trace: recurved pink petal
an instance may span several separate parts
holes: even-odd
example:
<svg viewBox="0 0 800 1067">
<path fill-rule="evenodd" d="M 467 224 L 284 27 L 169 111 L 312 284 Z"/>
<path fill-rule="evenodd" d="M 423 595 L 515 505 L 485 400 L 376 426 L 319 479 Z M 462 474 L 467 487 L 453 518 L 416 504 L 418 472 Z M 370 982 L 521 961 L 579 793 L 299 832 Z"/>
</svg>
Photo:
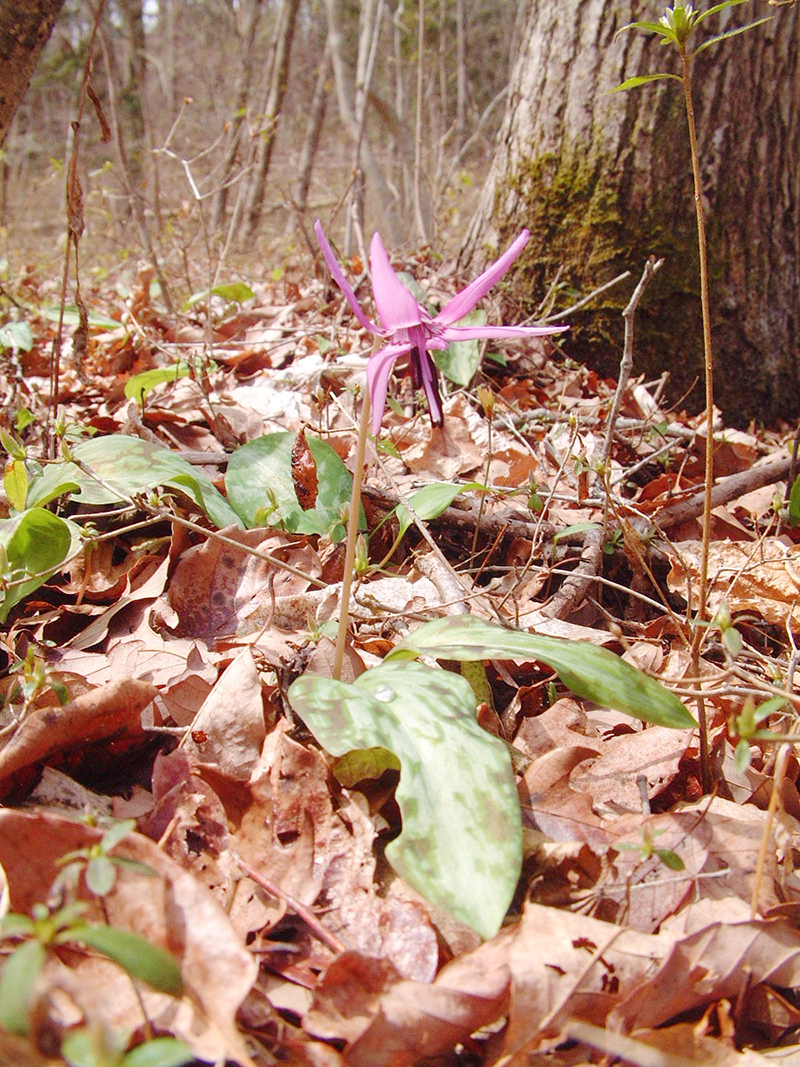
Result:
<svg viewBox="0 0 800 1067">
<path fill-rule="evenodd" d="M 448 327 L 441 331 L 440 337 L 448 344 L 457 341 L 493 338 L 497 339 L 542 336 L 560 333 L 568 329 L 567 325 L 549 326 L 536 326 L 520 327 L 484 325 L 486 326 L 462 327 Z"/>
<path fill-rule="evenodd" d="M 351 309 L 361 325 L 374 334 L 382 335 L 383 331 L 374 325 L 365 314 L 352 288 L 345 277 L 340 267 L 333 251 L 322 228 L 321 222 L 318 218 L 314 224 L 315 233 L 327 265 L 334 280 L 344 295 Z"/>
<path fill-rule="evenodd" d="M 387 345 L 369 358 L 367 366 L 367 378 L 368 390 L 372 407 L 372 431 L 376 435 L 379 431 L 386 403 L 389 377 L 395 360 L 410 351 L 412 345 L 405 343 L 399 344 Z"/>
<path fill-rule="evenodd" d="M 421 308 L 411 293 L 403 284 L 392 267 L 380 235 L 376 232 L 371 241 L 370 254 L 373 294 L 381 322 L 388 333 L 422 324 Z"/>
<path fill-rule="evenodd" d="M 444 326 L 448 326 L 462 319 L 494 285 L 506 271 L 525 247 L 530 235 L 528 229 L 523 229 L 508 249 L 493 264 L 449 301 L 436 317 L 434 321 Z"/>
</svg>

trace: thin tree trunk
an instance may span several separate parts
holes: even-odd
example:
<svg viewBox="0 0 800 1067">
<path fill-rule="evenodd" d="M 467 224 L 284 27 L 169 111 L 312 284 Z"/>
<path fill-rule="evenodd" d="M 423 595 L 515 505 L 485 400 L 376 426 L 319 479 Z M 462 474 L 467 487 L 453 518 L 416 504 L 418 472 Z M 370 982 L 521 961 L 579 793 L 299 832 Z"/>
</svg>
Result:
<svg viewBox="0 0 800 1067">
<path fill-rule="evenodd" d="M 331 73 L 330 51 L 326 45 L 322 61 L 319 69 L 310 111 L 309 120 L 298 163 L 298 177 L 294 193 L 294 206 L 301 215 L 306 211 L 309 191 L 314 163 L 318 150 L 327 106 L 328 92 L 327 84 Z"/>
<path fill-rule="evenodd" d="M 395 200 L 372 149 L 369 137 L 365 132 L 361 138 L 355 108 L 350 76 L 344 56 L 342 28 L 343 22 L 341 0 L 325 0 L 329 34 L 329 44 L 340 118 L 354 144 L 360 143 L 362 161 L 386 229 L 389 242 L 395 246 L 403 240 L 403 232 L 397 214 Z"/>
<path fill-rule="evenodd" d="M 142 0 L 118 0 L 125 24 L 129 50 L 124 67 L 124 75 L 119 94 L 119 107 L 127 126 L 125 141 L 128 167 L 133 190 L 138 196 L 143 196 L 145 183 L 146 134 L 144 106 L 146 69 L 145 41 Z"/>
<path fill-rule="evenodd" d="M 637 0 L 581 0 L 572 19 L 564 19 L 562 0 L 530 0 L 492 168 L 462 251 L 461 265 L 482 266 L 488 247 L 503 245 L 525 225 L 533 234 L 512 283 L 514 298 L 533 311 L 560 266 L 566 283 L 588 290 L 653 254 L 666 259 L 642 306 L 635 357 L 637 369 L 651 376 L 670 370 L 675 397 L 701 375 L 702 339 L 692 187 L 684 104 L 679 86 L 666 80 L 627 93 L 608 95 L 607 91 L 628 77 L 674 68 L 668 51 L 640 32 L 615 35 L 623 24 L 650 16 L 650 4 Z M 774 21 L 705 51 L 694 63 L 695 105 L 707 217 L 713 329 L 718 356 L 716 400 L 730 420 L 796 418 L 800 396 L 797 369 L 800 322 L 800 10 L 796 5 L 778 10 Z M 566 344 L 570 353 L 611 375 L 621 342 L 621 312 L 629 293 L 616 290 L 604 307 L 577 316 Z M 710 35 L 748 22 L 737 6 L 715 14 L 705 25 Z M 699 387 L 688 400 L 696 410 L 704 403 Z"/>
<path fill-rule="evenodd" d="M 0 55 L 2 59 L 2 77 L 0 81 L 0 147 L 2 147 L 16 109 L 28 86 L 40 54 L 50 35 L 57 16 L 65 0 L 4 0 L 0 6 Z"/>
<path fill-rule="evenodd" d="M 228 129 L 218 188 L 212 200 L 211 219 L 211 230 L 218 233 L 223 227 L 231 182 L 235 175 L 237 167 L 242 165 L 242 145 L 245 117 L 248 108 L 254 63 L 254 43 L 263 8 L 263 0 L 251 0 L 246 9 L 242 31 L 237 34 L 237 49 L 239 60 L 236 70 L 236 86 L 233 97 L 235 103 L 233 115 Z"/>
<path fill-rule="evenodd" d="M 467 111 L 467 78 L 466 59 L 467 39 L 466 0 L 456 0 L 456 25 L 457 71 L 456 114 L 456 147 L 458 151 L 462 149 L 466 139 Z"/>
<path fill-rule="evenodd" d="M 283 0 L 275 36 L 275 49 L 271 73 L 269 93 L 264 116 L 264 131 L 259 141 L 250 182 L 245 202 L 242 240 L 246 242 L 255 231 L 260 221 L 266 187 L 266 181 L 272 157 L 279 120 L 288 84 L 290 58 L 297 14 L 300 0 Z"/>
</svg>

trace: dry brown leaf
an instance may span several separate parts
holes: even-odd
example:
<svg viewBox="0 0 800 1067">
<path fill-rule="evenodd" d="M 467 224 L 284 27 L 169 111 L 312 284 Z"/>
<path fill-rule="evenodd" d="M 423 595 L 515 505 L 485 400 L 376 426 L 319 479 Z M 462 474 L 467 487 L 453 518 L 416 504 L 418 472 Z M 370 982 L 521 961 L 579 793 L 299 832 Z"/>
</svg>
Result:
<svg viewBox="0 0 800 1067">
<path fill-rule="evenodd" d="M 634 991 L 622 998 L 611 1014 L 607 1024 L 627 1032 L 658 1026 L 686 1011 L 700 1007 L 719 999 L 739 997 L 761 982 L 787 989 L 800 987 L 800 932 L 783 919 L 724 924 L 716 923 L 678 941 L 656 971 Z"/>
<path fill-rule="evenodd" d="M 693 731 L 653 726 L 636 732 L 604 739 L 601 755 L 592 763 L 576 769 L 571 780 L 572 788 L 586 793 L 591 797 L 595 810 L 613 815 L 642 811 L 642 799 L 637 777 L 645 774 L 648 796 L 652 801 L 671 784 L 678 774 L 680 762 L 692 741 Z"/>
<path fill-rule="evenodd" d="M 716 540 L 710 545 L 708 570 L 709 578 L 708 606 L 715 612 L 724 600 L 732 612 L 752 612 L 769 623 L 783 627 L 790 618 L 795 625 L 800 622 L 800 545 L 787 545 L 781 538 L 765 538 L 755 544 Z M 696 610 L 699 582 L 700 542 L 683 541 L 675 544 L 676 554 L 673 558 L 668 583 L 671 590 L 687 599 L 688 579 L 691 579 L 692 597 L 691 607 Z"/>
<path fill-rule="evenodd" d="M 215 765 L 223 775 L 234 781 L 248 781 L 258 763 L 266 733 L 259 675 L 254 663 L 251 648 L 244 648 L 227 668 L 212 689 L 198 713 L 183 746 L 196 762 Z"/>
<path fill-rule="evenodd" d="M 450 1047 L 478 1029 L 502 1017 L 507 1009 L 510 974 L 507 959 L 512 933 L 503 932 L 490 942 L 448 964 L 431 985 L 399 979 L 385 961 L 365 961 L 359 957 L 341 966 L 337 959 L 323 978 L 312 1009 L 303 1020 L 304 1028 L 313 1034 L 323 1030 L 331 1038 L 341 1029 L 350 1042 L 343 1055 L 348 1067 L 410 1067 Z"/>
<path fill-rule="evenodd" d="M 260 604 L 268 614 L 273 598 L 306 591 L 309 583 L 246 552 L 211 539 L 183 553 L 172 577 L 168 595 L 168 604 L 180 618 L 174 629 L 177 636 L 212 638 L 237 633 L 244 617 L 250 615 Z M 319 576 L 321 569 L 316 554 L 310 547 L 298 544 L 296 538 L 262 529 L 242 531 L 232 527 L 223 531 L 226 537 L 253 548 L 274 554 L 311 576 Z"/>
<path fill-rule="evenodd" d="M 56 755 L 63 756 L 75 749 L 81 750 L 91 743 L 106 739 L 125 737 L 137 738 L 142 736 L 141 716 L 143 711 L 156 695 L 157 690 L 151 683 L 131 678 L 121 682 L 112 682 L 92 690 L 64 706 L 57 706 L 30 713 L 0 755 L 0 779 L 5 779 L 19 771 Z"/>
<path fill-rule="evenodd" d="M 600 847 L 608 843 L 608 835 L 603 827 L 601 818 L 595 813 L 589 795 L 570 788 L 570 776 L 580 764 L 597 756 L 597 748 L 574 745 L 568 748 L 557 748 L 537 758 L 526 770 L 518 788 L 522 810 L 523 824 L 539 830 L 555 841 L 576 840 Z"/>
</svg>

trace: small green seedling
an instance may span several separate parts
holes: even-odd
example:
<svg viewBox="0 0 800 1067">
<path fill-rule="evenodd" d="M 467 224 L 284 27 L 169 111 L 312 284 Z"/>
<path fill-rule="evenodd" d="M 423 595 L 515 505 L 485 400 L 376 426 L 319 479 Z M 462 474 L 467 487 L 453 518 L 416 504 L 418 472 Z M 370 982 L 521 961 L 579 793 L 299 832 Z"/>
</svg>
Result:
<svg viewBox="0 0 800 1067">
<path fill-rule="evenodd" d="M 643 826 L 641 830 L 641 844 L 624 842 L 618 843 L 614 846 L 617 850 L 635 851 L 639 852 L 642 863 L 655 856 L 668 868 L 675 871 L 685 871 L 685 865 L 682 859 L 674 851 L 669 849 L 657 848 L 654 843 L 656 838 L 665 832 L 664 828 L 653 830 L 648 826 Z"/>
<path fill-rule="evenodd" d="M 65 886 L 75 890 L 83 874 L 86 886 L 95 896 L 105 897 L 114 888 L 118 869 L 124 868 L 146 876 L 154 876 L 155 872 L 144 864 L 126 857 L 114 856 L 109 853 L 137 826 L 134 819 L 114 823 L 106 832 L 100 841 L 91 846 L 66 853 L 57 862 L 62 869 L 56 880 L 56 887 Z"/>
<path fill-rule="evenodd" d="M 163 950 L 134 933 L 104 924 L 89 923 L 83 917 L 89 905 L 82 902 L 73 902 L 53 911 L 41 902 L 33 905 L 31 916 L 8 912 L 0 924 L 3 939 L 22 941 L 5 961 L 0 979 L 0 1024 L 11 1032 L 25 1037 L 29 1031 L 29 1012 L 34 986 L 50 955 L 63 945 L 82 946 L 97 951 L 119 965 L 133 978 L 141 980 L 157 990 L 178 997 L 183 989 L 180 971 L 174 959 Z"/>
<path fill-rule="evenodd" d="M 131 1035 L 118 1031 L 114 1031 L 101 1023 L 72 1030 L 62 1042 L 61 1055 L 70 1067 L 180 1067 L 195 1060 L 193 1054 L 182 1042 L 170 1037 L 158 1037 L 145 1042 L 127 1052 Z"/>
<path fill-rule="evenodd" d="M 788 741 L 796 741 L 796 737 L 774 733 L 773 731 L 760 727 L 760 723 L 783 708 L 786 702 L 784 698 L 776 696 L 757 706 L 752 696 L 748 696 L 745 700 L 740 713 L 729 717 L 728 724 L 728 732 L 730 736 L 739 738 L 736 747 L 734 756 L 736 768 L 742 773 L 749 767 L 751 760 L 750 741 L 755 740 L 764 740 L 773 742 Z"/>
</svg>

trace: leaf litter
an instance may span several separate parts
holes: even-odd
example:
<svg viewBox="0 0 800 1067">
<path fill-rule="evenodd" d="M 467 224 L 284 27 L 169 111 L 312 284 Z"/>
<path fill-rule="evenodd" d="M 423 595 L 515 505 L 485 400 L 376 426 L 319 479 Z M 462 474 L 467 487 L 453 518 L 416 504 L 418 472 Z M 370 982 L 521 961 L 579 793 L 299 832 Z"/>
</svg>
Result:
<svg viewBox="0 0 800 1067">
<path fill-rule="evenodd" d="M 59 397 L 70 422 L 101 431 L 33 483 L 30 504 L 61 500 L 42 522 L 65 549 L 50 571 L 8 601 L 0 817 L 0 859 L 8 884 L 6 909 L 24 913 L 51 900 L 62 854 L 97 845 L 108 817 L 137 820 L 112 853 L 149 869 L 121 868 L 107 897 L 81 891 L 93 919 L 141 934 L 177 959 L 185 990 L 179 999 L 138 986 L 103 955 L 71 947 L 51 954 L 35 988 L 28 1036 L 2 1035 L 0 1054 L 11 1062 L 42 1062 L 77 1025 L 106 1025 L 142 1040 L 152 1032 L 177 1036 L 200 1061 L 339 1065 L 596 1063 L 735 1064 L 794 1062 L 800 1014 L 798 762 L 792 755 L 776 779 L 776 739 L 796 735 L 797 535 L 782 435 L 719 432 L 710 596 L 715 617 L 704 646 L 703 675 L 717 785 L 714 796 L 700 795 L 698 738 L 688 722 L 649 725 L 618 710 L 622 674 L 600 705 L 564 684 L 566 667 L 513 648 L 483 646 L 488 689 L 473 750 L 441 747 L 440 784 L 457 789 L 459 767 L 510 745 L 521 820 L 521 873 L 496 834 L 511 905 L 487 899 L 486 941 L 457 912 L 433 904 L 399 876 L 431 846 L 414 835 L 417 803 L 379 731 L 335 738 L 287 690 L 311 673 L 330 678 L 329 638 L 340 610 L 343 551 L 340 541 L 355 440 L 354 394 L 365 387 L 364 332 L 338 328 L 318 282 L 301 280 L 259 286 L 244 307 L 207 329 L 167 328 L 143 284 L 137 290 L 138 342 L 122 327 L 93 331 L 82 377 L 65 367 Z M 491 421 L 472 388 L 448 383 L 442 428 L 429 426 L 405 377 L 396 379 L 380 449 L 369 454 L 364 505 L 370 564 L 352 595 L 354 630 L 343 683 L 330 682 L 332 729 L 341 703 L 396 694 L 399 720 L 417 672 L 439 672 L 443 696 L 468 684 L 456 675 L 459 645 L 446 640 L 448 617 L 502 621 L 536 637 L 586 641 L 650 670 L 692 710 L 685 617 L 696 596 L 698 491 L 703 486 L 700 418 L 660 407 L 657 385 L 634 380 L 624 397 L 609 466 L 609 512 L 593 464 L 602 453 L 613 386 L 538 343 L 508 349 L 506 366 L 485 362 L 474 380 L 495 393 Z M 454 805 L 431 793 L 443 878 L 459 867 L 459 845 L 485 820 L 494 778 L 486 771 L 486 788 Z M 758 727 L 745 730 L 744 702 L 765 703 L 775 692 L 785 698 Z M 33 367 L 8 393 L 39 415 Z M 415 647 L 415 630 L 437 618 L 443 627 L 424 649 Z M 423 259 L 432 291 L 456 288 Z M 75 547 L 71 523 L 88 523 L 92 537 Z M 334 758 L 354 748 L 367 750 L 346 768 Z"/>
</svg>

